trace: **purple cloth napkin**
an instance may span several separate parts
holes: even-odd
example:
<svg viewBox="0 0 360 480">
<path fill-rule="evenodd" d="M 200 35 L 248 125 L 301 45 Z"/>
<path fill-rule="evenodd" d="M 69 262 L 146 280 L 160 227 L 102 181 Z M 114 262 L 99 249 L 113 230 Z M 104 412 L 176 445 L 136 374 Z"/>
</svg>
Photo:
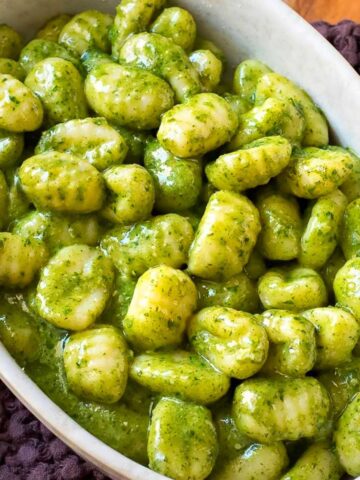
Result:
<svg viewBox="0 0 360 480">
<path fill-rule="evenodd" d="M 337 48 L 350 64 L 355 68 L 358 73 L 360 73 L 360 25 L 350 20 L 344 20 L 335 25 L 332 25 L 323 21 L 313 23 L 313 26 L 336 48 Z"/>
<path fill-rule="evenodd" d="M 97 471 L 95 467 L 80 458 L 58 439 L 43 425 L 31 415 L 29 411 L 14 397 L 0 381 L 0 480 L 110 480 L 101 473 Z"/>
<path fill-rule="evenodd" d="M 110 480 L 101 473 L 93 466 L 80 458 L 58 439 L 27 411 L 22 405 L 8 390 L 0 381 L 0 480 Z M 312 25 L 330 42 L 335 46 L 356 70 L 360 73 L 360 25 L 349 20 L 345 20 L 335 25 L 320 21 Z"/>
</svg>

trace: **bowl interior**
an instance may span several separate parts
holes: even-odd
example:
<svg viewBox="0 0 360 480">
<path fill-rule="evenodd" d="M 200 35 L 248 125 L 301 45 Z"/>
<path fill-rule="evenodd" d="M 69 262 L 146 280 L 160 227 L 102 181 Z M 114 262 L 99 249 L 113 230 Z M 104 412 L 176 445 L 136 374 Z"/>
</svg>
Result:
<svg viewBox="0 0 360 480">
<path fill-rule="evenodd" d="M 279 0 L 181 0 L 170 2 L 189 9 L 197 19 L 201 34 L 218 43 L 224 50 L 231 64 L 235 65 L 245 58 L 257 58 L 267 63 L 275 70 L 289 77 L 307 90 L 326 114 L 332 127 L 335 139 L 345 146 L 349 146 L 360 152 L 360 137 L 357 126 L 360 114 L 360 81 L 357 74 L 335 49 L 304 21 Z M 39 388 L 30 380 L 0 344 L 0 377 L 30 410 L 58 436 L 81 455 L 91 461 L 114 479 L 149 480 L 160 480 L 166 478 L 132 461 L 110 448 L 83 429 L 43 394 Z M 3 0 L 0 5 L 1 22 L 12 25 L 24 34 L 27 39 L 51 16 L 65 12 L 72 13 L 92 8 L 114 13 L 114 8 L 118 2 L 113 0 L 28 0 Z"/>
</svg>

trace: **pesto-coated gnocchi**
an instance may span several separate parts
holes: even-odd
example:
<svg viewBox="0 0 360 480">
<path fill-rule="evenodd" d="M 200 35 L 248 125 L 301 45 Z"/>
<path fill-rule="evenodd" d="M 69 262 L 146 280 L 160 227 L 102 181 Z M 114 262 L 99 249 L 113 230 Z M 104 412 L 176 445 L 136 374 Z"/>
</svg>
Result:
<svg viewBox="0 0 360 480">
<path fill-rule="evenodd" d="M 214 53 L 209 50 L 196 50 L 191 53 L 189 57 L 190 61 L 199 75 L 201 83 L 205 91 L 211 91 L 215 90 L 220 83 L 223 71 L 223 66 L 222 61 L 218 59 Z"/>
<path fill-rule="evenodd" d="M 241 272 L 248 261 L 260 230 L 260 223 L 258 211 L 248 198 L 232 192 L 220 191 L 211 196 L 198 228 L 193 242 L 190 249 L 188 267 L 190 273 L 208 280 L 227 280 Z M 206 251 L 206 257 L 202 253 Z"/>
<path fill-rule="evenodd" d="M 155 199 L 155 190 L 152 178 L 148 171 L 140 165 L 131 164 L 125 165 L 113 166 L 107 169 L 104 173 L 105 184 L 110 192 L 110 197 L 102 212 L 102 216 L 113 223 L 126 224 L 131 224 L 149 217 L 153 208 Z"/>
<path fill-rule="evenodd" d="M 26 214 L 19 219 L 13 222 L 12 232 L 20 236 L 25 239 L 33 240 L 37 240 L 45 243 L 50 253 L 54 253 L 62 247 L 78 244 L 85 244 L 91 246 L 96 246 L 100 239 L 103 231 L 96 216 L 92 214 L 88 215 L 63 215 L 52 212 L 31 211 L 30 213 Z"/>
<path fill-rule="evenodd" d="M 113 449 L 173 480 L 340 480 L 343 473 L 360 476 L 360 158 L 352 149 L 330 144 L 327 120 L 317 105 L 297 84 L 277 73 L 259 59 L 244 59 L 232 72 L 235 56 L 228 60 L 221 48 L 226 44 L 224 35 L 218 43 L 198 35 L 196 19 L 190 11 L 165 0 L 121 0 L 116 10 L 95 1 L 82 12 L 77 5 L 46 20 L 32 39 L 22 30 L 25 40 L 10 26 L 0 24 L 0 341 L 34 382 L 75 421 Z M 208 26 L 200 24 L 201 30 L 217 37 L 210 29 L 222 19 L 213 19 Z"/>
<path fill-rule="evenodd" d="M 106 63 L 113 63 L 112 57 L 108 54 L 102 51 L 95 48 L 89 48 L 82 54 L 80 59 L 83 68 L 85 69 L 86 73 L 88 73 L 94 68 L 99 65 Z"/>
<path fill-rule="evenodd" d="M 259 192 L 256 204 L 259 211 L 261 224 L 262 227 L 259 236 L 257 246 L 260 253 L 266 258 L 270 260 L 280 260 L 285 261 L 295 259 L 299 254 L 302 229 L 302 223 L 300 215 L 300 211 L 298 203 L 294 197 L 285 195 L 273 190 L 271 187 Z"/>
<path fill-rule="evenodd" d="M 21 81 L 25 80 L 26 73 L 22 66 L 21 67 L 20 63 L 14 60 L 6 58 L 0 58 L 0 74 L 5 74 L 10 75 Z"/>
<path fill-rule="evenodd" d="M 289 462 L 285 446 L 280 442 L 276 442 L 268 445 L 256 443 L 251 445 L 235 457 L 224 462 L 219 469 L 214 472 L 210 477 L 211 480 L 232 480 L 236 479 L 247 480 L 256 480 L 261 478 L 261 480 L 277 480 L 287 466 Z"/>
<path fill-rule="evenodd" d="M 8 187 L 8 193 L 7 198 L 5 202 L 7 206 L 7 215 L 8 225 L 15 221 L 22 216 L 29 212 L 31 207 L 31 203 L 24 193 L 21 186 L 17 170 L 13 169 L 9 169 L 7 172 L 7 176 L 6 180 Z"/>
<path fill-rule="evenodd" d="M 193 47 L 195 42 L 197 29 L 195 20 L 189 11 L 178 7 L 172 7 L 168 8 L 165 8 L 150 26 L 149 31 L 169 38 L 177 45 L 186 51 L 190 51 Z"/>
<path fill-rule="evenodd" d="M 169 85 L 163 80 L 149 72 L 131 67 L 110 63 L 104 63 L 98 65 L 91 70 L 85 81 L 85 94 L 90 107 L 99 115 L 120 126 L 124 126 L 138 130 L 150 130 L 159 127 L 161 115 L 173 106 L 173 93 Z"/>
<path fill-rule="evenodd" d="M 198 36 L 195 42 L 194 48 L 197 50 L 210 50 L 222 63 L 226 63 L 227 60 L 225 55 L 221 48 L 212 41 L 206 38 L 204 38 L 200 36 Z"/>
<path fill-rule="evenodd" d="M 140 355 L 135 358 L 130 368 L 130 374 L 131 378 L 145 387 L 155 392 L 178 397 L 202 404 L 208 404 L 214 402 L 224 396 L 230 387 L 230 378 L 218 370 L 197 354 L 186 351 L 179 350 L 175 350 L 170 352 L 151 352 Z"/>
<path fill-rule="evenodd" d="M 247 144 L 269 135 L 278 135 L 284 137 L 291 143 L 295 145 L 300 144 L 304 129 L 304 119 L 302 114 L 290 101 L 273 98 L 269 98 L 263 104 L 243 113 L 239 117 L 239 127 L 237 132 L 233 137 L 227 147 L 227 151 L 232 151 L 237 150 Z"/>
<path fill-rule="evenodd" d="M 244 266 L 244 271 L 248 277 L 252 280 L 257 280 L 266 273 L 267 268 L 263 256 L 259 252 L 258 248 L 256 246 L 250 255 L 248 263 Z"/>
<path fill-rule="evenodd" d="M 102 254 L 98 249 L 84 245 L 77 244 L 63 248 L 56 253 L 42 270 L 37 288 L 35 301 L 38 313 L 45 319 L 57 327 L 72 330 L 83 330 L 90 326 L 104 310 L 106 303 L 110 296 L 114 278 L 112 262 Z"/>
<path fill-rule="evenodd" d="M 109 125 L 104 118 L 87 118 L 82 120 L 71 120 L 65 123 L 58 124 L 43 133 L 40 140 L 35 149 L 35 153 L 39 154 L 49 151 L 66 152 L 77 156 L 86 160 L 99 170 L 104 170 L 112 165 L 122 163 L 126 157 L 128 149 L 125 139 L 113 128 Z"/>
<path fill-rule="evenodd" d="M 0 307 L 0 340 L 9 351 L 14 358 L 22 365 L 28 362 L 32 362 L 39 358 L 40 351 L 39 344 L 39 332 L 37 327 L 26 308 L 22 308 L 15 302 L 16 294 L 4 294 L 4 299 Z"/>
<path fill-rule="evenodd" d="M 65 25 L 71 20 L 72 16 L 68 14 L 60 14 L 50 19 L 38 30 L 36 34 L 36 38 L 39 38 L 52 41 L 57 42 L 60 34 Z"/>
<path fill-rule="evenodd" d="M 196 231 L 200 222 L 201 218 L 201 213 L 202 213 L 200 208 L 196 208 L 192 209 L 189 209 L 178 213 L 181 215 L 185 217 L 190 223 L 192 227 L 194 232 Z"/>
<path fill-rule="evenodd" d="M 222 155 L 206 167 L 206 174 L 208 179 L 214 186 L 220 190 L 231 190 L 239 193 L 250 188 L 265 184 L 269 182 L 271 178 L 276 176 L 289 164 L 292 149 L 290 143 L 284 138 L 277 136 L 266 137 L 246 145 L 240 150 Z"/>
<path fill-rule="evenodd" d="M 324 442 L 320 442 L 314 444 L 307 449 L 293 467 L 285 475 L 281 477 L 281 480 L 309 480 L 311 477 L 311 480 L 338 480 L 342 477 L 343 471 L 336 454 L 333 448 Z"/>
<path fill-rule="evenodd" d="M 341 248 L 337 247 L 332 255 L 324 266 L 321 271 L 321 275 L 326 285 L 327 289 L 329 293 L 329 296 L 333 298 L 334 291 L 333 289 L 333 285 L 335 277 L 339 269 L 345 264 L 346 260 L 343 254 Z"/>
<path fill-rule="evenodd" d="M 329 135 L 327 122 L 323 114 L 320 110 L 313 102 L 309 96 L 295 84 L 286 78 L 276 73 L 265 73 L 259 80 L 257 84 L 255 98 L 256 98 L 255 105 L 261 105 L 267 98 L 276 98 L 293 102 L 296 107 L 302 112 L 305 120 L 305 128 L 302 143 L 305 146 L 310 146 L 319 147 L 327 145 L 329 140 Z"/>
<path fill-rule="evenodd" d="M 351 202 L 347 207 L 344 214 L 343 218 L 343 222 L 341 226 L 341 230 L 340 241 L 342 250 L 346 258 L 347 259 L 360 256 L 360 197 Z"/>
<path fill-rule="evenodd" d="M 316 333 L 316 338 L 317 350 L 315 368 L 320 369 L 328 369 L 345 363 L 351 360 L 351 355 L 360 337 L 360 326 L 354 317 L 349 313 L 339 308 L 333 307 L 327 307 L 323 308 L 317 308 L 303 312 L 302 316 L 314 325 Z"/>
<path fill-rule="evenodd" d="M 140 33 L 130 37 L 125 43 L 121 49 L 119 57 L 119 62 L 124 64 L 142 69 L 147 70 L 167 81 L 175 92 L 176 99 L 181 102 L 202 91 L 199 75 L 183 49 L 177 45 L 170 39 L 161 35 L 153 33 Z"/>
<path fill-rule="evenodd" d="M 268 444 L 272 442 L 286 440 L 296 440 L 303 437 L 310 438 L 315 436 L 327 422 L 330 411 L 330 399 L 325 389 L 316 379 L 309 377 L 303 378 L 280 378 L 264 379 L 260 378 L 247 380 L 236 388 L 233 403 L 233 414 L 236 424 L 240 431 L 256 441 Z"/>
<path fill-rule="evenodd" d="M 233 110 L 237 115 L 239 119 L 241 115 L 249 111 L 251 108 L 247 102 L 239 95 L 226 92 L 223 96 L 225 99 L 230 105 Z"/>
<path fill-rule="evenodd" d="M 354 257 L 346 262 L 337 272 L 334 281 L 334 289 L 335 297 L 340 307 L 351 312 L 360 323 L 360 257 Z"/>
<path fill-rule="evenodd" d="M 115 403 L 123 396 L 126 387 L 128 374 L 128 359 L 129 355 L 126 343 L 121 334 L 115 327 L 108 325 L 98 325 L 90 329 L 70 335 L 66 342 L 64 349 L 64 364 L 67 381 L 71 390 L 75 392 L 80 398 L 105 403 Z"/>
<path fill-rule="evenodd" d="M 251 314 L 224 307 L 214 307 L 204 308 L 191 318 L 188 329 L 188 336 L 191 344 L 196 351 L 222 372 L 231 377 L 242 379 L 252 376 L 260 370 L 267 357 L 269 343 L 265 329 L 257 322 Z"/>
<path fill-rule="evenodd" d="M 121 127 L 117 125 L 113 125 L 113 128 L 115 128 L 125 140 L 128 148 L 128 152 L 125 159 L 125 163 L 133 163 L 142 164 L 143 162 L 145 150 L 148 142 L 153 139 L 149 132 L 145 131 L 138 131 L 129 129 L 125 127 Z"/>
<path fill-rule="evenodd" d="M 261 323 L 265 327 L 270 343 L 270 348 L 268 357 L 263 369 L 263 372 L 267 374 L 279 374 L 296 377 L 303 376 L 312 369 L 315 363 L 316 355 L 316 349 L 315 330 L 311 322 L 304 317 L 289 310 L 266 310 L 259 318 Z"/>
<path fill-rule="evenodd" d="M 319 377 L 320 382 L 324 385 L 328 392 L 332 401 L 333 409 L 333 416 L 336 420 L 344 410 L 350 400 L 354 397 L 356 393 L 360 391 L 360 358 L 353 358 L 351 361 L 332 370 L 325 370 Z"/>
<path fill-rule="evenodd" d="M 234 74 L 233 85 L 233 90 L 238 94 L 246 101 L 251 104 L 255 103 L 255 98 L 256 90 L 258 82 L 262 76 L 268 73 L 271 73 L 271 69 L 266 65 L 258 60 L 248 59 L 239 64 L 236 69 Z"/>
<path fill-rule="evenodd" d="M 198 295 L 198 307 L 203 308 L 215 306 L 219 306 L 231 308 L 237 310 L 253 313 L 257 312 L 259 308 L 259 299 L 255 283 L 243 272 L 242 272 L 224 282 L 217 282 L 199 279 L 195 279 Z"/>
<path fill-rule="evenodd" d="M 298 267 L 290 268 L 279 268 L 271 269 L 260 278 L 258 285 L 258 291 L 261 302 L 266 309 L 285 309 L 293 311 L 298 311 L 327 305 L 328 298 L 326 287 L 320 275 L 314 270 L 308 268 Z"/>
<path fill-rule="evenodd" d="M 351 172 L 349 176 L 345 182 L 341 185 L 341 189 L 346 196 L 349 202 L 351 202 L 359 197 L 360 197 L 360 157 L 356 155 L 353 151 L 349 150 L 353 158 L 353 167 Z"/>
<path fill-rule="evenodd" d="M 59 35 L 58 42 L 75 55 L 80 56 L 90 47 L 94 47 L 106 52 L 110 51 L 110 41 L 108 36 L 110 27 L 113 23 L 113 18 L 111 15 L 95 10 L 88 10 L 80 13 L 71 18 L 69 22 L 65 24 Z"/>
<path fill-rule="evenodd" d="M 14 133 L 4 130 L 0 130 L 0 168 L 5 169 L 12 167 L 17 164 L 17 163 L 20 158 L 24 148 L 24 137 L 22 133 Z"/>
<path fill-rule="evenodd" d="M 307 222 L 301 238 L 299 257 L 300 264 L 308 268 L 318 269 L 324 266 L 331 256 L 337 245 L 339 238 L 341 225 L 347 202 L 345 195 L 339 190 L 335 190 L 329 194 L 321 197 L 312 205 L 309 205 L 308 211 L 305 215 Z"/>
<path fill-rule="evenodd" d="M 195 286 L 191 280 L 184 272 L 165 265 L 162 265 L 148 270 L 139 278 L 126 316 L 123 322 L 123 328 L 127 339 L 137 350 L 155 350 L 162 347 L 179 345 L 182 341 L 188 320 L 196 308 L 197 294 Z"/>
<path fill-rule="evenodd" d="M 137 281 L 136 278 L 124 276 L 124 275 L 116 271 L 115 276 L 114 288 L 110 299 L 104 311 L 101 316 L 101 320 L 105 323 L 109 323 L 119 328 L 123 329 L 123 321 L 126 315 L 134 293 Z"/>
<path fill-rule="evenodd" d="M 30 89 L 17 79 L 10 75 L 4 74 L 0 74 L 0 128 L 12 132 L 21 132 L 37 130 L 42 124 L 44 112 L 42 104 L 35 94 Z"/>
<path fill-rule="evenodd" d="M 220 400 L 213 410 L 214 414 L 214 419 L 219 445 L 219 453 L 216 466 L 215 467 L 214 473 L 219 471 L 227 460 L 237 457 L 245 449 L 253 443 L 248 437 L 239 432 L 236 426 L 232 415 L 231 414 L 231 402 L 229 397 L 225 397 L 225 399 Z"/>
<path fill-rule="evenodd" d="M 211 196 L 218 191 L 215 186 L 210 183 L 211 182 L 207 182 L 203 184 L 201 191 L 200 200 L 202 205 L 206 206 Z M 202 214 L 204 210 L 203 208 L 202 212 Z"/>
<path fill-rule="evenodd" d="M 295 150 L 288 166 L 278 177 L 278 183 L 281 189 L 302 198 L 311 199 L 317 198 L 328 194 L 340 186 L 350 175 L 353 163 L 353 158 L 346 150 L 339 147 L 330 147 L 323 149 L 312 147 Z"/>
<path fill-rule="evenodd" d="M 193 229 L 189 221 L 185 218 L 176 214 L 168 214 L 155 217 L 149 220 L 128 226 L 117 227 L 105 235 L 101 243 L 101 248 L 110 256 L 116 267 L 120 272 L 126 276 L 140 276 L 150 268 L 159 265 L 164 264 L 170 267 L 179 268 L 186 263 L 189 249 L 194 236 Z"/>
<path fill-rule="evenodd" d="M 34 39 L 23 48 L 20 54 L 19 63 L 27 75 L 37 63 L 47 58 L 61 58 L 72 63 L 76 68 L 81 69 L 81 62 L 65 48 L 54 41 L 41 39 Z"/>
<path fill-rule="evenodd" d="M 202 184 L 202 170 L 200 161 L 197 159 L 184 159 L 177 157 L 162 147 L 157 140 L 149 141 L 145 150 L 144 165 L 151 175 L 153 179 L 155 188 L 155 205 L 157 210 L 162 213 L 173 212 L 180 212 L 195 206 L 200 196 Z"/>
<path fill-rule="evenodd" d="M 117 61 L 119 58 L 121 49 L 127 38 L 133 34 L 145 31 L 154 17 L 166 4 L 166 0 L 124 0 L 116 7 L 116 14 L 113 25 L 110 32 L 110 38 L 112 45 L 112 55 Z"/>
<path fill-rule="evenodd" d="M 12 233 L 0 232 L 0 286 L 12 288 L 22 288 L 30 284 L 39 270 L 46 261 L 48 256 L 47 248 L 37 242 L 32 242 Z"/>
<path fill-rule="evenodd" d="M 104 199 L 104 184 L 100 173 L 86 161 L 69 154 L 54 151 L 36 155 L 27 159 L 20 167 L 19 176 L 22 188 L 27 196 L 37 208 L 61 212 L 87 213 L 101 209 Z"/>
<path fill-rule="evenodd" d="M 213 93 L 203 93 L 194 96 L 184 104 L 176 106 L 166 112 L 162 118 L 157 137 L 162 146 L 175 155 L 184 158 L 198 157 L 225 144 L 234 134 L 238 124 L 237 116 L 231 108 L 228 102 L 221 97 Z"/>
<path fill-rule="evenodd" d="M 8 58 L 16 60 L 18 59 L 19 55 L 23 42 L 22 38 L 18 32 L 17 32 L 11 27 L 5 24 L 0 24 L 0 58 Z"/>
<path fill-rule="evenodd" d="M 8 216 L 8 187 L 5 176 L 0 169 L 0 229 L 2 229 L 6 227 Z"/>
<path fill-rule="evenodd" d="M 202 480 L 207 477 L 213 468 L 218 452 L 218 447 L 215 427 L 212 422 L 211 412 L 205 407 L 177 399 L 164 397 L 159 401 L 152 412 L 148 442 L 149 465 L 154 471 L 178 480 Z"/>
<path fill-rule="evenodd" d="M 25 85 L 33 91 L 40 99 L 44 108 L 44 121 L 47 127 L 74 119 L 87 117 L 87 107 L 81 75 L 75 66 L 70 62 L 61 58 L 48 58 L 37 63 L 30 71 L 25 80 Z"/>
<path fill-rule="evenodd" d="M 359 429 L 360 415 L 360 395 L 358 392 L 351 401 L 341 416 L 335 434 L 335 438 L 336 446 L 340 461 L 346 472 L 350 475 L 357 477 L 360 473 L 360 433 Z"/>
</svg>

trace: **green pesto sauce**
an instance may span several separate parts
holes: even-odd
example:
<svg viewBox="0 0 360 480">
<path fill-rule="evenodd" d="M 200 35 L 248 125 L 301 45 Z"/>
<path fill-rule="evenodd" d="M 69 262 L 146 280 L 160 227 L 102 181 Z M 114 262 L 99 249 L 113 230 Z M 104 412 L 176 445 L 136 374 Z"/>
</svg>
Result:
<svg viewBox="0 0 360 480">
<path fill-rule="evenodd" d="M 352 476 L 360 475 L 352 458 L 360 458 L 360 441 L 349 428 L 360 419 L 357 394 L 360 390 L 360 245 L 359 160 L 350 150 L 328 145 L 329 131 L 324 115 L 305 92 L 258 60 L 243 60 L 235 70 L 232 86 L 220 77 L 226 58 L 218 46 L 197 36 L 197 22 L 187 10 L 166 7 L 165 0 L 122 0 L 114 16 L 94 10 L 51 18 L 27 45 L 11 27 L 0 24 L 0 228 L 0 340 L 32 380 L 74 420 L 109 446 L 157 472 L 178 480 L 291 480 L 300 468 L 316 480 L 324 467 L 328 480 L 339 480 L 342 472 L 337 455 Z M 337 437 L 338 450 L 324 442 Z M 340 311 L 338 324 L 328 311 Z"/>
</svg>

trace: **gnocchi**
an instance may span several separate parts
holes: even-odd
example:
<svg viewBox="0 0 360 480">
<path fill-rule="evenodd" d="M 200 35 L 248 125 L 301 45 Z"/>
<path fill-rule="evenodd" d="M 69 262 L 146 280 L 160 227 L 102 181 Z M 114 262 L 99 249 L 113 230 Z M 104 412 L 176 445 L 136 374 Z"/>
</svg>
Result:
<svg viewBox="0 0 360 480">
<path fill-rule="evenodd" d="M 51 323 L 58 327 L 71 330 L 82 330 L 91 325 L 103 311 L 110 296 L 114 278 L 113 266 L 110 260 L 105 258 L 96 248 L 77 244 L 62 248 L 52 258 L 42 271 L 37 288 L 35 300 L 38 313 Z"/>
<path fill-rule="evenodd" d="M 179 345 L 182 341 L 187 322 L 196 307 L 196 288 L 187 275 L 181 271 L 168 266 L 163 265 L 148 270 L 141 276 L 136 285 L 134 293 L 126 315 L 123 321 L 123 327 L 127 340 L 136 348 L 140 350 L 155 350 L 162 347 Z"/>
<path fill-rule="evenodd" d="M 230 377 L 242 379 L 252 376 L 261 369 L 267 357 L 269 344 L 265 330 L 255 320 L 251 314 L 224 307 L 208 307 L 198 312 L 190 321 L 188 329 L 188 336 L 191 344 L 196 351 L 221 371 Z"/>
<path fill-rule="evenodd" d="M 257 59 L 245 59 L 234 69 L 219 45 L 199 35 L 196 17 L 184 7 L 168 5 L 167 0 L 122 0 L 113 12 L 97 10 L 92 5 L 47 19 L 32 39 L 0 24 L 0 341 L 37 385 L 79 424 L 115 450 L 174 480 L 339 480 L 344 475 L 360 475 L 360 226 L 360 159 L 351 149 L 329 144 L 329 127 L 323 112 L 299 86 Z"/>
<path fill-rule="evenodd" d="M 189 252 L 189 260 L 188 267 L 190 272 L 198 277 L 210 280 L 227 280 L 241 272 L 248 261 L 261 227 L 258 212 L 254 205 L 245 197 L 232 192 L 218 191 L 211 196 L 198 228 Z M 202 254 L 203 250 L 207 252 L 206 258 Z"/>
</svg>

